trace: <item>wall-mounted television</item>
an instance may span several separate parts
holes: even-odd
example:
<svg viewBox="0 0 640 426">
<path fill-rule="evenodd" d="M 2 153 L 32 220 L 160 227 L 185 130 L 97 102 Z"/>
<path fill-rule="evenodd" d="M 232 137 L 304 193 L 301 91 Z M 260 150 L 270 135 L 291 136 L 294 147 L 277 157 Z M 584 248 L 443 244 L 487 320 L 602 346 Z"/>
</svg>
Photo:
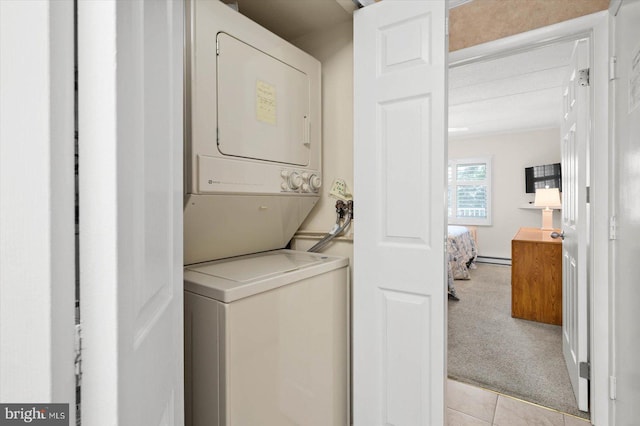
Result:
<svg viewBox="0 0 640 426">
<path fill-rule="evenodd" d="M 561 163 L 557 163 L 544 165 L 534 166 L 525 168 L 525 179 L 526 193 L 535 193 L 536 188 L 544 188 L 547 186 L 550 188 L 558 188 L 562 191 Z"/>
</svg>

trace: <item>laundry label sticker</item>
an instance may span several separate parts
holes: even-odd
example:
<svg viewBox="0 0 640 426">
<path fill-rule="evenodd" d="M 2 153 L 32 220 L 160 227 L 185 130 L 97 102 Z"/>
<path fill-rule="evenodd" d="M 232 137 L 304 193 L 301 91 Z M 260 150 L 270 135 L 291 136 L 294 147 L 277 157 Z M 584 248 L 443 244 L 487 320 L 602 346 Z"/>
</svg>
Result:
<svg viewBox="0 0 640 426">
<path fill-rule="evenodd" d="M 277 111 L 276 98 L 276 87 L 270 84 L 260 80 L 257 80 L 256 85 L 256 117 L 258 121 L 274 125 L 276 124 Z"/>
</svg>

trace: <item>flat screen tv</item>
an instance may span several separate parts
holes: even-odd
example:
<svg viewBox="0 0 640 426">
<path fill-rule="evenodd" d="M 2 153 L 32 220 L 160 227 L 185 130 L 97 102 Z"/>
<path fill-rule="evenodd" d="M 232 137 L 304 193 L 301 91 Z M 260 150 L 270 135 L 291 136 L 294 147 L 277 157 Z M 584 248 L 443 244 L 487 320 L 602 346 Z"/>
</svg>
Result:
<svg viewBox="0 0 640 426">
<path fill-rule="evenodd" d="M 535 166 L 525 168 L 525 177 L 526 193 L 535 193 L 536 188 L 544 188 L 547 186 L 550 188 L 559 188 L 560 192 L 562 189 L 561 164 L 559 163 Z"/>
</svg>

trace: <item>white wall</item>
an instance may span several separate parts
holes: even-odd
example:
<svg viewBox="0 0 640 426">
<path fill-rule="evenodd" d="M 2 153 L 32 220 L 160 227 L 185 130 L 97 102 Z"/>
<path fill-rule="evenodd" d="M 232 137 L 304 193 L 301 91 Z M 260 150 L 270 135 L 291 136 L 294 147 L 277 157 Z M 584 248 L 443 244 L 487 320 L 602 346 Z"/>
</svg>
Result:
<svg viewBox="0 0 640 426">
<path fill-rule="evenodd" d="M 322 110 L 323 124 L 322 128 L 323 148 L 323 187 L 321 191 L 322 196 L 320 201 L 300 228 L 299 233 L 326 233 L 332 226 L 335 221 L 335 199 L 328 196 L 331 183 L 336 178 L 343 178 L 351 190 L 353 190 L 353 25 L 351 21 L 303 36 L 290 42 L 317 58 L 322 64 Z M 340 248 L 328 246 L 323 252 L 331 254 L 348 255 L 352 254 L 351 241 L 343 241 Z M 311 241 L 307 240 L 304 242 L 300 241 L 300 249 L 306 248 Z M 357 194 L 355 194 L 354 201 L 357 209 Z M 348 239 L 353 235 L 349 232 Z M 314 238 L 311 234 L 308 238 Z"/>
<path fill-rule="evenodd" d="M 558 128 L 514 133 L 506 133 L 470 138 L 449 140 L 449 158 L 458 158 L 488 156 L 492 156 L 492 226 L 478 226 L 477 234 L 480 256 L 506 258 L 511 258 L 511 240 L 520 227 L 541 227 L 541 212 L 537 209 L 522 209 L 534 198 L 533 194 L 525 194 L 524 167 L 560 162 L 560 132 Z M 554 227 L 560 227 L 560 211 L 554 211 Z"/>
<path fill-rule="evenodd" d="M 70 404 L 69 424 L 75 424 L 74 327 L 75 273 L 74 222 L 74 103 L 73 68 L 73 3 L 69 1 L 47 2 L 6 1 L 0 1 L 0 114 L 0 258 L 0 400 L 4 403 L 38 403 L 57 402 Z"/>
</svg>

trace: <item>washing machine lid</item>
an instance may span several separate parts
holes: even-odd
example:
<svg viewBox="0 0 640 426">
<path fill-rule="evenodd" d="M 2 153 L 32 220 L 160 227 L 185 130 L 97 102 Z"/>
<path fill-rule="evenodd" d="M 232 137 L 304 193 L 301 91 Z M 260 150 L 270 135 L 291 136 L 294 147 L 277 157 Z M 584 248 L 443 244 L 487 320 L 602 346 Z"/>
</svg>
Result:
<svg viewBox="0 0 640 426">
<path fill-rule="evenodd" d="M 348 259 L 320 254 L 287 250 L 274 251 L 220 260 L 186 267 L 184 273 L 185 290 L 224 302 L 230 302 L 247 297 L 307 278 L 334 270 L 348 265 Z"/>
</svg>

